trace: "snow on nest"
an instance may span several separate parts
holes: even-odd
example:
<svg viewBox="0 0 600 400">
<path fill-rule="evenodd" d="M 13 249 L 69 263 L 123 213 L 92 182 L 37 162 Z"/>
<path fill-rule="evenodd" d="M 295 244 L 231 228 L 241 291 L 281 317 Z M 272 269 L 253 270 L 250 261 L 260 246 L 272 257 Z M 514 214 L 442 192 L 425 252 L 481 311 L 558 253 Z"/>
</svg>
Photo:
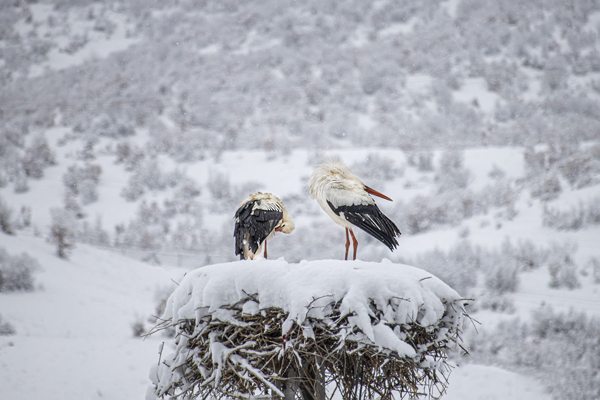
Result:
<svg viewBox="0 0 600 400">
<path fill-rule="evenodd" d="M 465 300 L 454 290 L 426 271 L 386 260 L 380 263 L 356 261 L 322 260 L 289 264 L 284 259 L 274 260 L 259 259 L 207 266 L 188 273 L 168 300 L 162 322 L 157 328 L 176 326 L 175 352 L 163 357 L 150 371 L 151 386 L 147 393 L 147 400 L 165 396 L 204 397 L 218 393 L 218 398 L 236 393 L 241 397 L 252 397 L 269 390 L 284 396 L 275 382 L 288 379 L 281 375 L 282 371 L 303 369 L 305 360 L 316 359 L 324 360 L 322 367 L 334 375 L 335 384 L 347 395 L 353 390 L 345 378 L 364 355 L 372 359 L 370 376 L 388 375 L 385 380 L 377 379 L 362 383 L 371 394 L 395 391 L 411 394 L 418 385 L 446 385 L 427 371 L 436 370 L 444 374 L 447 344 L 458 341 L 464 312 Z M 382 371 L 387 363 L 389 372 Z M 273 354 L 280 355 L 273 361 Z"/>
<path fill-rule="evenodd" d="M 240 261 L 209 266 L 192 271 L 186 275 L 176 290 L 169 298 L 163 318 L 174 322 L 185 319 L 194 319 L 198 321 L 208 314 L 224 322 L 231 316 L 219 309 L 236 303 L 254 294 L 258 303 L 245 303 L 243 312 L 252 315 L 262 310 L 273 307 L 282 309 L 289 314 L 282 327 L 283 335 L 296 323 L 301 326 L 306 325 L 307 318 L 324 319 L 327 305 L 340 302 L 339 309 L 342 315 L 353 315 L 349 320 L 373 343 L 409 356 L 415 354 L 411 347 L 397 338 L 385 323 L 392 324 L 416 323 L 422 326 L 436 325 L 447 313 L 454 324 L 459 324 L 463 311 L 461 306 L 450 311 L 447 305 L 462 301 L 459 294 L 433 275 L 425 271 L 411 266 L 393 263 L 386 259 L 380 263 L 356 261 L 352 262 L 337 260 L 303 261 L 298 264 L 290 264 L 283 259 L 273 260 L 260 259 L 252 261 Z M 374 314 L 373 305 L 378 312 L 379 322 L 374 326 L 371 321 Z"/>
</svg>

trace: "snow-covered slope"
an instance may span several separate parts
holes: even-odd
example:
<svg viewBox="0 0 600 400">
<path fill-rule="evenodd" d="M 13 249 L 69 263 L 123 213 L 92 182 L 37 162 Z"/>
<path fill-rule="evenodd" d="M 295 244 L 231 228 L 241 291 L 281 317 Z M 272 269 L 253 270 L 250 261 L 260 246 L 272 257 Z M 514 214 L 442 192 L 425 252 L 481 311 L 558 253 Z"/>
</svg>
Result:
<svg viewBox="0 0 600 400">
<path fill-rule="evenodd" d="M 142 397 L 148 385 L 147 376 L 148 366 L 155 362 L 158 339 L 152 338 L 145 340 L 134 338 L 132 325 L 154 313 L 156 291 L 167 285 L 175 287 L 174 281 L 180 280 L 184 272 L 180 269 L 155 267 L 109 252 L 82 245 L 68 262 L 54 257 L 54 249 L 42 239 L 23 236 L 13 237 L 2 235 L 0 244 L 15 253 L 25 252 L 40 260 L 42 270 L 36 275 L 37 289 L 30 293 L 0 293 L 0 312 L 4 319 L 12 324 L 16 331 L 15 336 L 0 336 L 0 398 L 16 400 L 89 399 L 133 399 Z"/>
</svg>

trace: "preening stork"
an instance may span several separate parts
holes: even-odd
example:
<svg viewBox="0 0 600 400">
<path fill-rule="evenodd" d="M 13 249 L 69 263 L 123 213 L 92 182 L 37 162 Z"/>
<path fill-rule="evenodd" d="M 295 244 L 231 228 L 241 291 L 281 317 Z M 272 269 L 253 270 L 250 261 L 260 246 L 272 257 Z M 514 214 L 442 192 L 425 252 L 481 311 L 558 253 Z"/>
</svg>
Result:
<svg viewBox="0 0 600 400">
<path fill-rule="evenodd" d="M 240 259 L 253 259 L 260 253 L 264 242 L 264 258 L 267 258 L 267 240 L 272 239 L 276 232 L 291 233 L 295 228 L 294 222 L 289 215 L 282 201 L 277 197 L 270 193 L 257 192 L 251 195 L 241 203 L 236 212 L 234 217 L 235 223 L 234 233 L 235 241 L 235 254 L 240 255 Z"/>
<path fill-rule="evenodd" d="M 383 243 L 393 251 L 398 245 L 397 237 L 401 234 L 396 225 L 380 211 L 371 195 L 377 196 L 392 201 L 390 198 L 367 186 L 338 158 L 332 158 L 316 166 L 311 176 L 310 189 L 311 197 L 315 199 L 325 212 L 338 224 L 346 228 L 346 246 L 345 259 L 348 260 L 348 251 L 350 243 L 349 232 L 352 237 L 354 253 L 353 259 L 356 259 L 358 241 L 353 232 L 353 227 L 358 227 Z"/>
</svg>

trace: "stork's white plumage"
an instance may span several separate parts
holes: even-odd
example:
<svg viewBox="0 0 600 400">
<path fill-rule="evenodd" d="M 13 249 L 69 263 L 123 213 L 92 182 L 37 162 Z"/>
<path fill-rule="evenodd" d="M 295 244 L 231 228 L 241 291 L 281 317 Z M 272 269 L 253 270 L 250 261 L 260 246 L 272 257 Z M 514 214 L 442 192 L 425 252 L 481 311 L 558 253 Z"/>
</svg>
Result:
<svg viewBox="0 0 600 400">
<path fill-rule="evenodd" d="M 380 211 L 371 195 L 374 195 L 392 201 L 390 198 L 368 187 L 338 158 L 332 158 L 316 166 L 311 176 L 310 189 L 311 197 L 315 199 L 324 211 L 330 216 L 332 220 L 346 229 L 346 248 L 345 259 L 348 259 L 348 251 L 350 243 L 349 232 L 352 237 L 354 253 L 354 259 L 356 259 L 357 247 L 358 243 L 352 229 L 356 226 L 386 245 L 393 251 L 398 245 L 396 237 L 401 235 L 396 225 Z"/>
<path fill-rule="evenodd" d="M 264 243 L 264 257 L 267 258 L 267 240 L 272 239 L 276 232 L 291 233 L 295 228 L 294 222 L 289 215 L 282 201 L 276 196 L 270 193 L 257 192 L 251 195 L 239 205 L 234 217 L 235 223 L 234 233 L 235 241 L 235 254 L 240 255 L 240 259 L 253 259 L 260 254 Z"/>
</svg>

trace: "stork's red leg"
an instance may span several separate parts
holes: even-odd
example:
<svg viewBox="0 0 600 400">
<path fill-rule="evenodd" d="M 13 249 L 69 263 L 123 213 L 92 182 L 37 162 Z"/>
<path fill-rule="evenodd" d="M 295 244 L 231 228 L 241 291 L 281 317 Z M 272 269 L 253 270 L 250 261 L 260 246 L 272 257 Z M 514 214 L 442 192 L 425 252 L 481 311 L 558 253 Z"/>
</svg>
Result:
<svg viewBox="0 0 600 400">
<path fill-rule="evenodd" d="M 357 250 L 358 242 L 352 230 L 350 228 L 350 233 L 352 237 L 353 241 L 353 248 L 354 250 L 353 255 L 353 259 L 356 260 Z"/>
<path fill-rule="evenodd" d="M 267 259 L 267 241 L 265 238 L 264 245 L 264 258 Z"/>
<path fill-rule="evenodd" d="M 350 244 L 349 234 L 348 233 L 349 229 L 347 228 L 345 228 L 346 236 L 345 253 L 345 260 L 349 259 L 348 258 L 348 252 Z"/>
</svg>

